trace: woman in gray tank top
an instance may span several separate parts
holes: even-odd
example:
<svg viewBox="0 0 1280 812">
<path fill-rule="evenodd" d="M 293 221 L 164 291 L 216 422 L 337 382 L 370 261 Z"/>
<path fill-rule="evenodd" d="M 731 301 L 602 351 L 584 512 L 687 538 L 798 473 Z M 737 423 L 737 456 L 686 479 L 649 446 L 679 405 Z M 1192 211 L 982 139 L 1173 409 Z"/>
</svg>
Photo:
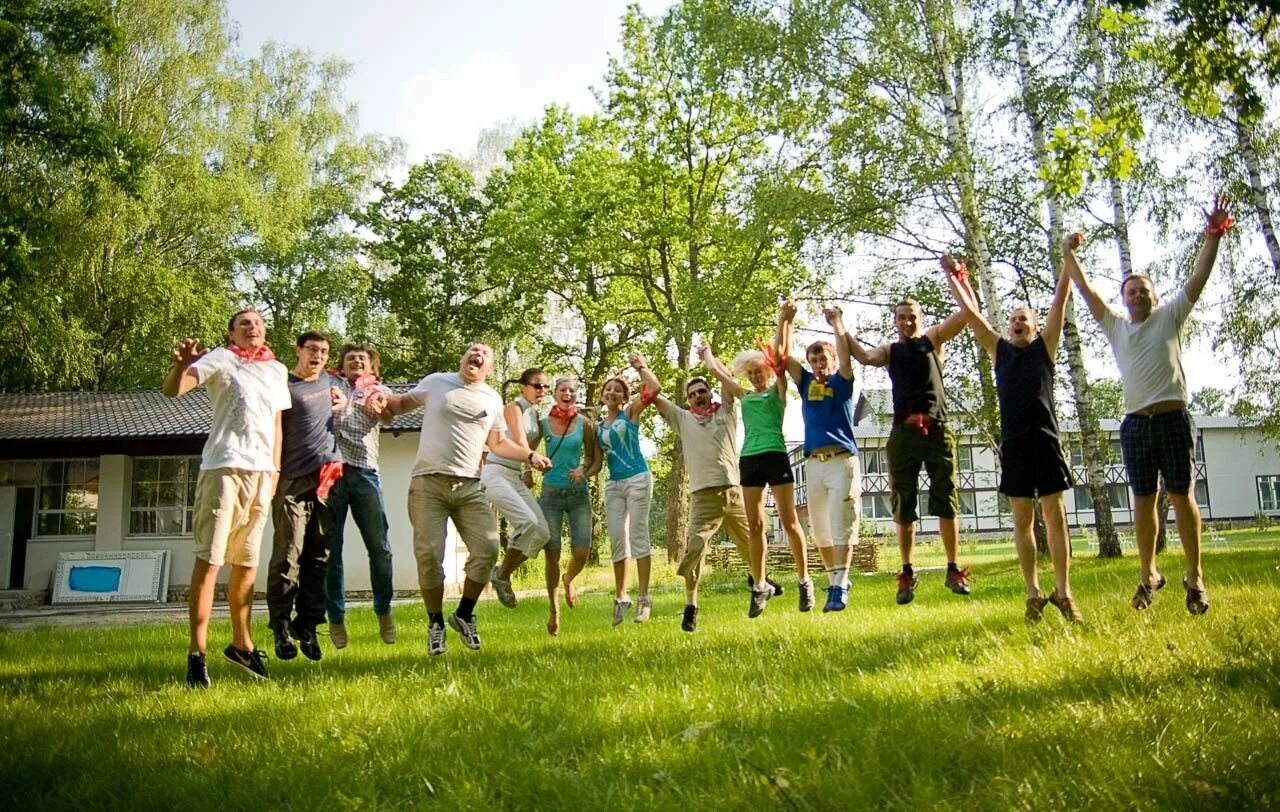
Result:
<svg viewBox="0 0 1280 812">
<path fill-rule="evenodd" d="M 516 598 L 510 582 L 511 573 L 526 560 L 537 557 L 550 539 L 548 525 L 530 489 L 530 484 L 522 464 L 489 454 L 485 459 L 481 474 L 481 481 L 489 502 L 507 521 L 510 533 L 506 555 L 501 565 L 495 568 L 490 581 L 502 605 L 510 608 L 516 606 Z M 540 438 L 539 407 L 548 389 L 548 378 L 540 368 L 524 370 L 519 380 L 521 395 L 504 406 L 505 434 L 532 454 Z M 552 575 L 552 562 L 548 560 L 547 583 L 558 585 L 558 563 Z M 553 620 L 556 620 L 555 587 L 549 586 Z M 553 634 L 558 633 L 558 623 L 548 623 L 548 631 Z"/>
</svg>

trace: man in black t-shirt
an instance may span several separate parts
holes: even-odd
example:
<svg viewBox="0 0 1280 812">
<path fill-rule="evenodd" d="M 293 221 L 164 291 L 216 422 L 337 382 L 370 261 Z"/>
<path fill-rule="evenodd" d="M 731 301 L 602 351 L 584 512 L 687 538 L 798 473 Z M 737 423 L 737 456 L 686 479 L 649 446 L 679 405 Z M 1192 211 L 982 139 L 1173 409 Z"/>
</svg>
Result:
<svg viewBox="0 0 1280 812">
<path fill-rule="evenodd" d="M 1007 339 L 1000 336 L 981 313 L 962 266 L 944 264 L 949 286 L 979 344 L 994 361 L 1001 420 L 1001 477 L 998 491 L 1008 497 L 1012 514 L 1014 540 L 1027 591 L 1025 616 L 1028 622 L 1038 622 L 1046 605 L 1052 602 L 1069 622 L 1083 619 L 1074 602 L 1069 585 L 1069 535 L 1062 494 L 1073 482 L 1062 450 L 1053 397 L 1054 365 L 1067 302 L 1070 296 L 1070 275 L 1060 273 L 1043 332 L 1039 330 L 1035 311 L 1029 307 L 1017 307 L 1010 313 Z M 1055 588 L 1048 597 L 1040 590 L 1037 572 L 1037 553 L 1032 529 L 1037 496 L 1043 512 L 1055 577 Z M 1077 232 L 1064 241 L 1064 255 L 1077 249 L 1084 238 Z"/>
<path fill-rule="evenodd" d="M 941 377 L 943 344 L 963 331 L 966 319 L 961 311 L 953 314 L 940 324 L 924 330 L 919 305 L 909 298 L 896 304 L 894 321 L 899 340 L 867 350 L 849 333 L 845 333 L 851 355 L 863 365 L 888 367 L 893 397 L 893 423 L 886 448 L 892 508 L 903 567 L 898 577 L 896 601 L 900 606 L 912 602 L 918 582 L 913 566 L 917 512 L 919 470 L 923 465 L 930 479 L 928 511 L 938 517 L 940 535 L 948 561 L 945 585 L 956 594 L 969 595 L 967 572 L 958 566 L 957 481 L 955 469 L 956 445 L 954 436 L 946 426 L 945 395 Z"/>
<path fill-rule="evenodd" d="M 267 578 L 267 600 L 277 659 L 285 660 L 296 658 L 299 648 L 308 659 L 319 660 L 322 654 L 316 635 L 316 626 L 325 620 L 324 587 L 334 515 L 328 503 L 329 492 L 341 474 L 341 459 L 334 430 L 333 412 L 345 406 L 346 399 L 324 372 L 329 353 L 329 339 L 321 332 L 306 332 L 297 338 L 297 362 L 287 378 L 292 406 L 282 419 L 283 446 L 279 480 L 272 506 L 273 546 Z"/>
</svg>

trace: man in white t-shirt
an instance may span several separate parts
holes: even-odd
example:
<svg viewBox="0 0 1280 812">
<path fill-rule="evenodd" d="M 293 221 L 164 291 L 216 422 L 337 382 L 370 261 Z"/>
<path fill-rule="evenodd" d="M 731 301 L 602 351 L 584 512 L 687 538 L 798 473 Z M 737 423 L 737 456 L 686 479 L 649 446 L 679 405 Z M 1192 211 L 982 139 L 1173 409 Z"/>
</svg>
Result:
<svg viewBox="0 0 1280 812">
<path fill-rule="evenodd" d="M 185 339 L 172 352 L 173 363 L 161 387 L 168 397 L 178 397 L 203 384 L 208 391 L 213 411 L 210 433 L 203 451 L 194 504 L 192 530 L 196 556 L 190 586 L 190 637 L 187 680 L 190 687 L 207 688 L 210 684 L 206 659 L 207 632 L 218 569 L 225 563 L 232 565 L 228 588 L 233 638 L 223 657 L 256 678 L 268 679 L 261 652 L 254 647 L 250 632 L 253 590 L 262 535 L 270 511 L 281 459 L 281 412 L 291 407 L 286 367 L 275 359 L 265 342 L 265 324 L 254 309 L 237 312 L 228 323 L 228 345 L 201 353 L 197 339 Z"/>
<path fill-rule="evenodd" d="M 746 563 L 750 564 L 751 537 L 740 482 L 737 438 L 738 402 L 727 388 L 722 389 L 720 403 L 713 402 L 710 385 L 704 377 L 693 377 L 686 384 L 687 411 L 660 395 L 653 399 L 659 413 L 677 433 L 681 441 L 682 457 L 689 479 L 690 501 L 686 549 L 678 569 L 686 584 L 686 601 L 681 628 L 688 633 L 697 630 L 698 588 L 708 544 L 722 524 Z M 767 582 L 752 584 L 753 613 L 759 614 L 774 588 Z"/>
<path fill-rule="evenodd" d="M 1123 458 L 1135 499 L 1133 515 L 1140 565 L 1140 583 L 1130 605 L 1139 610 L 1146 609 L 1167 579 L 1156 569 L 1157 497 L 1161 478 L 1173 506 L 1188 569 L 1184 583 L 1187 610 L 1196 616 L 1209 610 L 1200 557 L 1201 521 L 1194 493 L 1194 431 L 1187 407 L 1188 391 L 1181 361 L 1180 332 L 1205 286 L 1216 258 L 1221 238 L 1232 224 L 1225 196 L 1219 196 L 1207 216 L 1206 239 L 1190 277 L 1174 299 L 1160 306 L 1150 278 L 1135 273 L 1122 280 L 1121 293 L 1127 315 L 1110 309 L 1086 278 L 1073 251 L 1064 251 L 1064 269 L 1073 277 L 1092 314 L 1111 344 L 1124 388 L 1126 415 L 1120 429 Z"/>
<path fill-rule="evenodd" d="M 462 596 L 457 609 L 447 620 L 469 649 L 479 649 L 481 644 L 473 609 L 488 580 L 500 550 L 497 527 L 480 482 L 480 468 L 486 447 L 498 456 L 531 464 L 535 469 L 544 470 L 551 465 L 545 457 L 522 447 L 503 434 L 501 397 L 484 381 L 493 370 L 493 350 L 485 344 L 472 344 L 463 355 L 458 372 L 428 374 L 407 394 L 388 400 L 387 409 L 394 416 L 421 406 L 424 410 L 419 446 L 407 501 L 420 586 L 428 617 L 428 651 L 432 656 L 445 653 L 445 620 L 442 613 L 446 520 L 452 520 L 468 550 Z"/>
</svg>

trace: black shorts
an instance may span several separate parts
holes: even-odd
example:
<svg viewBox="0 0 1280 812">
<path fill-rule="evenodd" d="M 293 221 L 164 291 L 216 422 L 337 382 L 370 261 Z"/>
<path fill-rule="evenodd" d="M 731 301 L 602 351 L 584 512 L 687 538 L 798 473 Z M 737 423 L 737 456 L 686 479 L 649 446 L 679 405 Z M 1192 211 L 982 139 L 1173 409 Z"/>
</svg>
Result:
<svg viewBox="0 0 1280 812">
<path fill-rule="evenodd" d="M 770 451 L 741 457 L 739 462 L 740 470 L 740 483 L 742 487 L 760 487 L 776 485 L 793 484 L 794 480 L 787 453 L 779 451 Z"/>
<path fill-rule="evenodd" d="M 1074 485 L 1073 480 L 1058 438 L 1037 431 L 1004 441 L 1001 447 L 1001 476 L 998 490 L 1010 498 L 1034 498 L 1063 492 Z"/>
<path fill-rule="evenodd" d="M 1138 496 L 1156 494 L 1159 487 L 1159 476 L 1163 475 L 1165 488 L 1170 494 L 1185 495 L 1191 491 L 1193 476 L 1193 429 L 1189 412 L 1185 409 L 1151 416 L 1133 413 L 1126 415 L 1120 427 L 1122 455 L 1132 490 Z"/>
</svg>

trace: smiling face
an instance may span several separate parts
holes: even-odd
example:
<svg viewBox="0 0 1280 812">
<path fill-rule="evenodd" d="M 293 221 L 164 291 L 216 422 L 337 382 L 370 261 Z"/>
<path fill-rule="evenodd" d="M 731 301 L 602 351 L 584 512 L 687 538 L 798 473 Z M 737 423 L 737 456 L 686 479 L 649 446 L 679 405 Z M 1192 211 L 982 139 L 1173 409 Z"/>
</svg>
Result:
<svg viewBox="0 0 1280 812">
<path fill-rule="evenodd" d="M 1014 346 L 1023 347 L 1028 346 L 1035 338 L 1038 332 L 1038 324 L 1035 312 L 1028 307 L 1020 307 L 1013 310 L 1009 316 L 1008 325 L 1009 340 Z"/>
<path fill-rule="evenodd" d="M 554 396 L 556 404 L 566 409 L 575 405 L 577 400 L 578 385 L 576 381 L 568 379 L 559 379 L 556 383 Z"/>
<path fill-rule="evenodd" d="M 895 307 L 894 325 L 899 338 L 905 340 L 920 336 L 922 332 L 921 327 L 922 316 L 918 305 L 913 304 L 901 304 Z"/>
<path fill-rule="evenodd" d="M 327 341 L 315 338 L 306 338 L 302 344 L 297 346 L 298 361 L 293 371 L 295 375 L 306 380 L 314 380 L 323 370 L 328 362 L 329 352 L 329 345 Z"/>
<path fill-rule="evenodd" d="M 1132 322 L 1140 323 L 1146 320 L 1157 302 L 1157 297 L 1151 282 L 1147 277 L 1139 275 L 1132 275 L 1123 282 L 1121 293 L 1123 301 Z"/>
<path fill-rule="evenodd" d="M 351 350 L 346 353 L 342 359 L 342 373 L 347 380 L 353 383 L 362 376 L 368 374 L 374 374 L 372 362 L 368 352 L 361 350 Z"/>
<path fill-rule="evenodd" d="M 539 373 L 531 376 L 527 382 L 521 384 L 521 392 L 523 397 L 530 403 L 536 405 L 541 403 L 544 398 L 549 386 L 547 375 Z"/>
<path fill-rule="evenodd" d="M 687 383 L 686 394 L 690 408 L 702 409 L 706 409 L 710 407 L 712 403 L 712 399 L 711 390 L 708 383 L 704 379 L 696 378 Z"/>
<path fill-rule="evenodd" d="M 745 364 L 743 371 L 746 378 L 756 392 L 762 392 L 766 390 L 773 384 L 774 378 L 772 371 L 763 360 L 754 360 Z"/>
<path fill-rule="evenodd" d="M 602 392 L 602 401 L 607 407 L 619 409 L 624 406 L 628 398 L 628 393 L 626 385 L 622 380 L 614 378 L 608 381 L 605 385 Z"/>
<path fill-rule="evenodd" d="M 227 335 L 229 341 L 244 350 L 255 351 L 262 347 L 265 342 L 265 324 L 260 314 L 255 311 L 249 310 L 237 314 Z"/>
<path fill-rule="evenodd" d="M 487 345 L 480 343 L 470 345 L 462 357 L 459 370 L 461 378 L 467 383 L 474 383 L 482 381 L 490 374 L 493 368 L 494 360 L 493 350 Z"/>
</svg>

